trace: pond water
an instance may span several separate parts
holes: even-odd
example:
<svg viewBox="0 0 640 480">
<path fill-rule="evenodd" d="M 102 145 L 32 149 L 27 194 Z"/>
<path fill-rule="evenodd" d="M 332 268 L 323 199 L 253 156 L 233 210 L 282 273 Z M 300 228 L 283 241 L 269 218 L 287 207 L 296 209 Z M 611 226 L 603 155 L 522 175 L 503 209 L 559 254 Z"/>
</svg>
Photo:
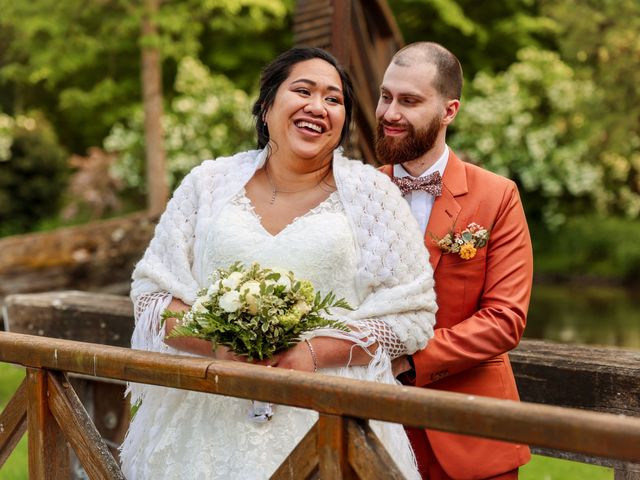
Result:
<svg viewBox="0 0 640 480">
<path fill-rule="evenodd" d="M 566 343 L 572 343 L 615 346 L 640 350 L 640 288 L 628 289 L 617 287 L 589 287 L 535 284 L 533 289 L 528 321 L 524 337 L 534 339 L 544 339 Z"/>
</svg>

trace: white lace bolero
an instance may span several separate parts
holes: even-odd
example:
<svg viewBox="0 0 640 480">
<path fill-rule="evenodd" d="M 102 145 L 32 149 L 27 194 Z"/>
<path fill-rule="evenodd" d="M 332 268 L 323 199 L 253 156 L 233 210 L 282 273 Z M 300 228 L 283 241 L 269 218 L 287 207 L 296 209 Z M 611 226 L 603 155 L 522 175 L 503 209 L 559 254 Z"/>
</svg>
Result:
<svg viewBox="0 0 640 480">
<path fill-rule="evenodd" d="M 357 272 L 358 291 L 365 292 L 358 309 L 345 313 L 345 321 L 359 321 L 373 319 L 386 323 L 405 346 L 407 352 L 412 353 L 423 348 L 432 336 L 436 309 L 433 274 L 419 228 L 406 202 L 388 178 L 370 166 L 346 158 L 336 149 L 333 160 L 334 176 L 339 196 L 353 230 L 359 257 Z M 140 295 L 165 291 L 189 304 L 195 301 L 197 290 L 205 286 L 210 272 L 203 271 L 205 231 L 222 207 L 242 189 L 258 169 L 264 165 L 268 153 L 266 149 L 239 153 L 233 156 L 206 161 L 191 171 L 176 190 L 156 228 L 154 237 L 143 257 L 134 270 L 131 295 L 134 303 Z M 144 344 L 132 344 L 134 348 L 154 349 L 154 342 L 139 342 Z"/>
</svg>

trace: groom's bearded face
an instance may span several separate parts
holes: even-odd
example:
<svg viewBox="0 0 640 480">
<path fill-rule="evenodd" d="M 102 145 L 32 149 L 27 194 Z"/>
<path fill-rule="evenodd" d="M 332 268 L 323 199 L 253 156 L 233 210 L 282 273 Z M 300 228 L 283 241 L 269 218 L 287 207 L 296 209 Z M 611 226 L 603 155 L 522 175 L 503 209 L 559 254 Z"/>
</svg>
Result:
<svg viewBox="0 0 640 480">
<path fill-rule="evenodd" d="M 401 124 L 388 122 L 381 118 L 378 120 L 375 145 L 376 156 L 381 163 L 388 164 L 398 164 L 413 160 L 421 156 L 433 148 L 439 131 L 441 127 L 441 120 L 438 115 L 434 115 L 426 127 L 422 128 L 416 130 L 412 124 L 408 123 Z M 399 138 L 385 135 L 384 126 L 391 127 L 400 127 L 406 129 L 406 135 Z"/>
</svg>

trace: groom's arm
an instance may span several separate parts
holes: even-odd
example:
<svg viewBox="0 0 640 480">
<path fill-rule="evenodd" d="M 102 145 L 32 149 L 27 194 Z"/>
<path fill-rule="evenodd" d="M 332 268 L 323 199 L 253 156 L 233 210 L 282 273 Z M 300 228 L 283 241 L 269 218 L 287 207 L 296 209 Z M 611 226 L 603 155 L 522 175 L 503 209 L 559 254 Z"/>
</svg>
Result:
<svg viewBox="0 0 640 480">
<path fill-rule="evenodd" d="M 524 330 L 532 285 L 533 263 L 531 242 L 525 216 L 516 187 L 511 182 L 503 198 L 491 232 L 487 255 L 484 287 L 478 301 L 479 308 L 473 315 L 450 328 L 438 328 L 426 348 L 403 360 L 398 361 L 393 367 L 398 371 L 410 368 L 410 373 L 402 379 L 418 386 L 423 386 L 450 375 L 458 373 L 513 349 L 519 342 Z M 444 301 L 460 301 L 460 299 L 449 298 Z"/>
</svg>

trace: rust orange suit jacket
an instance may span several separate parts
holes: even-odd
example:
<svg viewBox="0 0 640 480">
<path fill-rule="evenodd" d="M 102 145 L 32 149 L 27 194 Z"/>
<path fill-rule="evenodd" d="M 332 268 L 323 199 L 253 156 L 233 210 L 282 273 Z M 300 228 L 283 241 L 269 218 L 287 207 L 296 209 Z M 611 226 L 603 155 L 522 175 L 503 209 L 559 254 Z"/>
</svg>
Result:
<svg viewBox="0 0 640 480">
<path fill-rule="evenodd" d="M 476 395 L 515 400 L 519 398 L 507 352 L 519 344 L 525 326 L 533 275 L 532 250 L 528 228 L 516 185 L 512 181 L 460 160 L 451 150 L 443 177 L 443 194 L 435 200 L 425 235 L 425 240 L 434 272 L 438 309 L 435 334 L 425 349 L 413 355 L 416 371 L 415 386 Z M 514 469 L 530 460 L 529 447 L 430 430 L 425 431 L 437 459 L 450 477 L 457 479 L 477 479 L 491 477 Z M 457 254 L 442 252 L 432 239 L 440 238 L 452 230 L 460 231 L 473 222 L 491 230 L 488 245 L 477 250 L 475 258 L 464 260 Z M 384 166 L 382 171 L 392 175 L 392 166 Z"/>
</svg>

